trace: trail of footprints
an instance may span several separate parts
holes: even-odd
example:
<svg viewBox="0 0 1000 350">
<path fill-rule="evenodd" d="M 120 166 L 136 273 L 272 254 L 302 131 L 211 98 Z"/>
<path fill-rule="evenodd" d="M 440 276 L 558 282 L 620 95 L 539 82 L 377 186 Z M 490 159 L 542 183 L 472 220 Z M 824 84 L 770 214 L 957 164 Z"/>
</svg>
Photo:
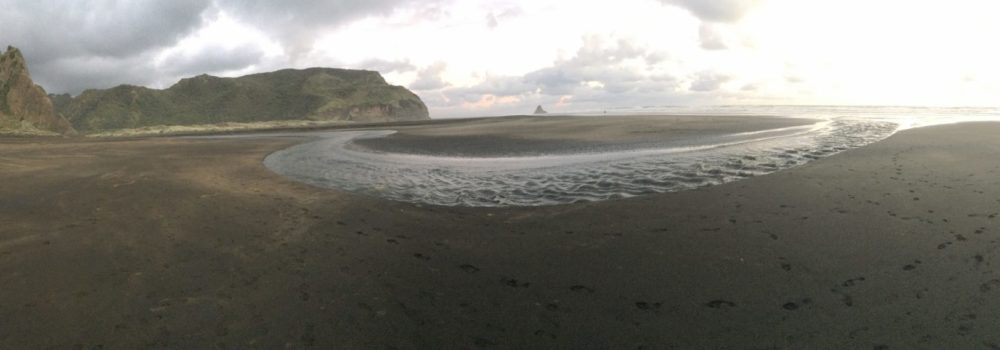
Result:
<svg viewBox="0 0 1000 350">
<path fill-rule="evenodd" d="M 858 276 L 833 285 L 829 290 L 844 307 L 854 307 L 857 301 L 851 292 L 855 287 L 871 282 L 870 277 Z M 980 237 L 990 231 L 989 225 L 983 225 L 964 233 L 958 233 L 953 230 L 948 230 L 949 239 L 935 245 L 937 250 L 942 251 L 953 248 L 956 244 L 969 243 L 973 237 Z M 886 215 L 899 220 L 913 220 L 930 225 L 942 224 L 953 227 L 952 219 L 944 217 L 931 218 L 939 214 L 932 210 L 926 210 L 927 217 L 916 215 L 903 215 L 893 210 L 887 210 Z M 787 312 L 796 312 L 813 303 L 810 297 L 791 298 L 786 302 L 774 307 Z M 741 305 L 735 301 L 720 298 L 704 301 L 701 306 L 709 309 L 722 310 L 737 308 Z M 632 302 L 632 306 L 636 311 L 659 313 L 665 305 L 659 301 L 637 300 Z M 508 277 L 500 277 L 499 284 L 514 289 L 533 287 L 530 282 Z M 1000 278 L 992 278 L 981 283 L 978 288 L 981 293 L 991 293 L 1000 292 Z M 1000 212 L 976 212 L 965 215 L 970 219 L 991 221 L 1000 216 Z M 565 288 L 576 294 L 583 295 L 593 294 L 597 291 L 593 287 L 582 284 L 576 284 Z M 906 272 L 918 272 L 924 262 L 918 258 L 901 265 L 900 270 Z M 459 271 L 468 274 L 478 274 L 482 272 L 481 267 L 468 263 L 456 265 Z M 983 253 L 979 252 L 969 257 L 969 261 L 977 268 L 988 263 Z M 778 267 L 785 272 L 793 271 L 793 264 L 784 257 L 779 257 Z M 401 235 L 385 239 L 387 244 L 400 245 L 402 240 L 409 238 Z M 546 311 L 558 311 L 563 310 L 557 303 L 543 303 Z M 429 262 L 432 258 L 425 253 L 417 252 L 412 255 L 420 261 Z M 863 202 L 873 206 L 883 206 L 888 199 L 874 200 L 868 199 Z M 918 203 L 921 199 L 917 192 L 910 189 L 908 199 Z M 893 180 L 903 181 L 903 167 L 898 166 Z M 555 334 L 539 330 L 540 334 L 554 338 Z M 835 208 L 834 211 L 841 214 L 850 213 L 842 208 Z M 777 240 L 778 236 L 773 233 L 766 232 L 771 240 Z M 864 200 L 853 195 L 849 195 L 849 200 L 858 201 Z M 925 289 L 916 293 L 918 299 L 928 291 Z M 994 343 L 984 343 L 987 347 L 1000 349 Z M 368 236 L 364 231 L 356 231 L 358 236 Z M 892 197 L 892 193 L 883 193 L 882 198 Z M 436 242 L 437 247 L 447 246 L 446 243 Z M 889 348 L 883 345 L 878 345 L 874 348 Z M 782 204 L 781 209 L 793 207 Z M 344 222 L 337 222 L 338 225 L 347 226 Z M 382 233 L 377 227 L 371 230 Z M 730 223 L 735 224 L 734 219 L 730 218 Z M 952 190 L 950 186 L 941 186 Z M 1000 199 L 995 201 L 1000 204 Z"/>
</svg>

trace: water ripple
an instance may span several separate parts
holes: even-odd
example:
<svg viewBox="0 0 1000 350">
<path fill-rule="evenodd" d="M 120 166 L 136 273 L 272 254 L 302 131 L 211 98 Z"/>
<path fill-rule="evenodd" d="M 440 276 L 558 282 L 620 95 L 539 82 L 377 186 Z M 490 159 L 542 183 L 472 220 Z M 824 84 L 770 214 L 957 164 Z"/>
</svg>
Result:
<svg viewBox="0 0 1000 350">
<path fill-rule="evenodd" d="M 602 200 L 684 190 L 729 182 L 782 170 L 849 149 L 866 145 L 888 137 L 897 129 L 897 124 L 883 121 L 827 120 L 813 126 L 728 135 L 704 146 L 636 149 L 606 152 L 547 155 L 520 157 L 453 157 L 375 152 L 353 144 L 353 140 L 388 136 L 395 131 L 351 131 L 327 133 L 319 140 L 294 146 L 269 155 L 263 163 L 273 171 L 312 185 L 361 193 L 400 201 L 450 206 L 492 207 L 499 206 L 540 206 Z"/>
</svg>

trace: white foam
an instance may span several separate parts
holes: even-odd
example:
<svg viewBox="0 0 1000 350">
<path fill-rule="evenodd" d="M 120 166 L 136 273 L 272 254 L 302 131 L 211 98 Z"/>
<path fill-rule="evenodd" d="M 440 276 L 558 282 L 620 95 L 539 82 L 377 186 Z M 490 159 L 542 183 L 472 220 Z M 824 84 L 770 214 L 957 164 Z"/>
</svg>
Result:
<svg viewBox="0 0 1000 350">
<path fill-rule="evenodd" d="M 802 164 L 807 161 L 880 140 L 896 131 L 896 124 L 889 122 L 830 118 L 812 125 L 726 135 L 697 146 L 631 149 L 601 152 L 500 157 L 456 157 L 375 152 L 351 145 L 354 139 L 388 136 L 394 131 L 350 131 L 326 133 L 321 139 L 274 153 L 265 159 L 265 165 L 279 173 L 313 185 L 363 193 L 396 200 L 441 205 L 482 206 L 536 206 L 600 200 L 687 189 L 738 180 Z"/>
</svg>

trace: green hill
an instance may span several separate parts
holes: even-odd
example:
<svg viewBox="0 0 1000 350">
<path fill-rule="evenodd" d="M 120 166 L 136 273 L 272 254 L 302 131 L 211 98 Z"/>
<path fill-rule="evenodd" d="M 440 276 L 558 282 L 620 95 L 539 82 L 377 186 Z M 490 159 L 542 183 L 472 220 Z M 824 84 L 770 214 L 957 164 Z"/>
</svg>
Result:
<svg viewBox="0 0 1000 350">
<path fill-rule="evenodd" d="M 168 89 L 160 90 L 128 85 L 123 85 L 105 90 L 87 90 L 75 98 L 54 103 L 59 112 L 79 131 L 90 132 L 164 125 L 188 125 L 230 122 L 253 122 L 297 120 L 380 122 L 389 121 L 429 119 L 427 108 L 417 95 L 402 87 L 388 85 L 378 72 L 327 68 L 310 68 L 302 70 L 289 69 L 234 78 L 223 78 L 206 75 L 183 79 Z"/>
</svg>

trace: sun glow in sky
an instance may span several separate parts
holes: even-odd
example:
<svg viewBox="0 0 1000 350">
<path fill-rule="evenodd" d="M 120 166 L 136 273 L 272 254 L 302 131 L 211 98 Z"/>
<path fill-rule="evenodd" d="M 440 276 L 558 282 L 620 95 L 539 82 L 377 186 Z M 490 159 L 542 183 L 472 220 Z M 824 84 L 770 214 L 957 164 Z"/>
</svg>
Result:
<svg viewBox="0 0 1000 350">
<path fill-rule="evenodd" d="M 124 83 L 167 87 L 182 77 L 204 73 L 229 76 L 294 67 L 327 66 L 379 70 L 389 82 L 413 89 L 429 106 L 434 117 L 530 113 L 538 103 L 554 111 L 574 111 L 638 105 L 795 104 L 1000 106 L 1000 50 L 993 40 L 1000 36 L 1000 2 L 983 0 L 920 1 L 722 0 L 626 0 L 614 2 L 541 0 L 425 1 L 395 0 L 361 1 L 205 1 L 149 2 L 147 7 L 95 0 L 99 4 L 55 10 L 36 1 L 0 0 L 2 8 L 14 10 L 0 14 L 0 43 L 22 47 L 36 80 L 50 91 L 76 93 L 87 87 L 101 88 Z M 51 22 L 39 20 L 51 17 L 75 28 L 34 28 Z M 128 30 L 119 35 L 106 35 L 108 30 Z"/>
</svg>

